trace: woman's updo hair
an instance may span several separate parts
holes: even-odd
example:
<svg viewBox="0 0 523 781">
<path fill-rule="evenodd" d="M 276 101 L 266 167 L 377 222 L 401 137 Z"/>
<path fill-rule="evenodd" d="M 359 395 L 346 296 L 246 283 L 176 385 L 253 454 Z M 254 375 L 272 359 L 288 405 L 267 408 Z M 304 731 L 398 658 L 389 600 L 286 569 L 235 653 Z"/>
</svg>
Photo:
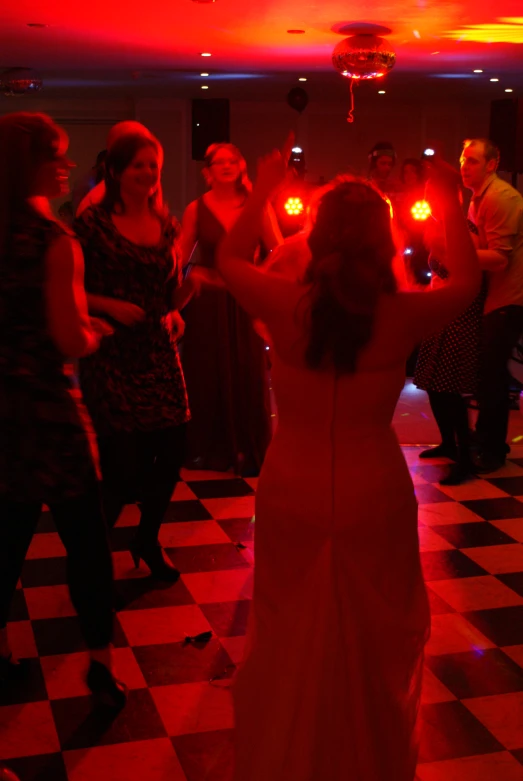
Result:
<svg viewBox="0 0 523 781">
<path fill-rule="evenodd" d="M 338 177 L 319 201 L 315 223 L 308 240 L 312 255 L 304 281 L 311 286 L 309 317 L 309 338 L 305 356 L 308 367 L 315 369 L 332 364 L 338 372 L 355 373 L 359 353 L 372 337 L 377 304 L 381 293 L 393 294 L 398 289 L 391 265 L 396 252 L 392 234 L 390 205 L 370 183 L 350 177 Z"/>
</svg>

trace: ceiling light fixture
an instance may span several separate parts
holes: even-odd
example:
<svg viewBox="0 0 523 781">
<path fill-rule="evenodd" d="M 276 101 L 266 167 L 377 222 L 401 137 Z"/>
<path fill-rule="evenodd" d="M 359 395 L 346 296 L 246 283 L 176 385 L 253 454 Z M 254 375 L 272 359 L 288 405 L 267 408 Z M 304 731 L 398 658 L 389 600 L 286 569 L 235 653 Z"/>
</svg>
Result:
<svg viewBox="0 0 523 781">
<path fill-rule="evenodd" d="M 505 89 L 505 92 L 507 93 L 511 93 L 514 91 L 512 90 L 514 89 L 509 88 Z"/>
<path fill-rule="evenodd" d="M 483 73 L 483 70 L 481 69 L 476 69 L 472 72 L 479 74 L 479 73 Z"/>
<path fill-rule="evenodd" d="M 490 81 L 493 82 L 499 82 L 499 79 L 497 78 L 491 78 Z"/>
<path fill-rule="evenodd" d="M 201 88 L 202 90 L 206 90 L 209 89 L 208 85 L 202 85 Z"/>
<path fill-rule="evenodd" d="M 204 57 L 211 57 L 212 55 L 212 54 L 208 52 L 205 52 L 201 53 L 201 56 Z"/>
<path fill-rule="evenodd" d="M 208 77 L 209 75 L 209 73 L 205 72 L 203 72 L 199 75 L 202 77 Z"/>
<path fill-rule="evenodd" d="M 379 89 L 378 94 L 386 94 L 386 91 L 384 90 L 380 90 Z"/>
<path fill-rule="evenodd" d="M 416 39 L 421 39 L 421 35 L 418 30 L 413 30 L 413 34 Z"/>
<path fill-rule="evenodd" d="M 46 28 L 50 25 L 43 23 L 27 23 L 27 26 L 31 28 L 41 29 Z"/>
<path fill-rule="evenodd" d="M 301 82 L 307 82 L 307 78 L 305 77 L 300 77 L 298 80 Z"/>
<path fill-rule="evenodd" d="M 305 32 L 305 30 L 301 29 L 291 29 L 287 30 L 288 35 L 289 34 L 293 34 L 295 35 L 304 34 Z"/>
</svg>

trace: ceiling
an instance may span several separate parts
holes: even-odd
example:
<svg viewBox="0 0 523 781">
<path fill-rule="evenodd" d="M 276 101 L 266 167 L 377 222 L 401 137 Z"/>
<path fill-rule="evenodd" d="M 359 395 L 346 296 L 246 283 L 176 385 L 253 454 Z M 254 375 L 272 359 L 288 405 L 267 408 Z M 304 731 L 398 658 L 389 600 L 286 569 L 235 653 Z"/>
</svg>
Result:
<svg viewBox="0 0 523 781">
<path fill-rule="evenodd" d="M 341 81 L 331 66 L 331 51 L 341 38 L 336 29 L 344 23 L 363 22 L 384 25 L 393 31 L 387 37 L 397 52 L 397 64 L 389 79 L 391 83 L 407 83 L 424 89 L 429 81 L 433 89 L 472 90 L 487 89 L 490 97 L 503 94 L 505 87 L 523 95 L 523 0 L 381 0 L 353 3 L 342 0 L 217 0 L 213 3 L 193 0 L 156 0 L 149 5 L 142 0 L 72 2 L 68 0 L 18 0 L 0 11 L 0 67 L 29 67 L 39 70 L 48 88 L 80 87 L 116 87 L 124 85 L 174 86 L 188 94 L 201 94 L 202 72 L 208 72 L 209 96 L 242 92 L 246 97 L 270 84 L 296 84 L 299 77 L 307 78 L 306 90 L 323 92 L 325 82 Z M 201 58 L 201 52 L 212 52 L 212 58 Z M 301 34 L 288 34 L 289 29 L 305 31 Z M 475 68 L 483 69 L 483 74 L 472 74 Z M 31 22 L 48 26 L 30 27 Z"/>
</svg>

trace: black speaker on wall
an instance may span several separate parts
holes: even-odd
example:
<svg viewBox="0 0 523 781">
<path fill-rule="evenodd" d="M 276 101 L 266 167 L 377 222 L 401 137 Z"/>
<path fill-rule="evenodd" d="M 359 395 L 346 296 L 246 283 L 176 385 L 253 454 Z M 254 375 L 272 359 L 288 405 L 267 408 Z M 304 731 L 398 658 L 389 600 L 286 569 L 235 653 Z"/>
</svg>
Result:
<svg viewBox="0 0 523 781">
<path fill-rule="evenodd" d="M 489 138 L 500 148 L 500 162 L 499 169 L 508 172 L 523 172 L 523 100 L 510 98 L 492 101 L 491 106 Z"/>
<path fill-rule="evenodd" d="M 206 150 L 211 144 L 221 142 L 230 142 L 230 112 L 229 99 L 194 99 L 192 103 L 192 159 L 200 161 L 204 160 Z"/>
</svg>

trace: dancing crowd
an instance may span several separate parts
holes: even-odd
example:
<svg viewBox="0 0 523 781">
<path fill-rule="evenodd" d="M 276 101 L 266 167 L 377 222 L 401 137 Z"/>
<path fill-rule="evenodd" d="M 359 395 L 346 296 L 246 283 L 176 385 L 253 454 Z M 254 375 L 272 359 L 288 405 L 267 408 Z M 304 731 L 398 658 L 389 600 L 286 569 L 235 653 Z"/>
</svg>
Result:
<svg viewBox="0 0 523 781">
<path fill-rule="evenodd" d="M 115 710 L 125 707 L 127 687 L 114 676 L 111 650 L 114 611 L 118 606 L 108 534 L 127 503 L 138 503 L 141 518 L 129 552 L 136 567 L 143 561 L 155 578 L 175 584 L 180 574 L 159 543 L 159 531 L 183 467 L 260 476 L 256 500 L 255 580 L 248 649 L 234 686 L 236 721 L 235 781 L 413 781 L 416 773 L 418 712 L 424 647 L 430 632 L 430 616 L 420 562 L 414 489 L 391 423 L 410 354 L 420 348 L 415 383 L 426 391 L 443 441 L 420 457 L 446 456 L 454 462 L 445 481 L 454 484 L 504 465 L 509 411 L 508 359 L 523 330 L 523 197 L 496 174 L 500 153 L 487 138 L 465 141 L 459 174 L 437 156 L 429 163 L 405 160 L 400 187 L 388 180 L 396 157 L 389 143 L 374 147 L 368 179 L 342 175 L 315 194 L 304 233 L 283 242 L 271 202 L 288 180 L 292 140 L 260 161 L 256 181 L 251 186 L 242 154 L 232 143 L 210 146 L 203 166 L 208 192 L 187 207 L 180 226 L 163 201 L 161 175 L 164 153 L 159 141 L 138 122 L 121 122 L 109 132 L 107 148 L 75 197 L 70 225 L 55 218 L 49 201 L 65 196 L 70 169 L 65 132 L 44 114 L 14 113 L 0 118 L 0 686 L 15 686 L 25 675 L 24 661 L 13 657 L 6 623 L 22 566 L 43 507 L 49 508 L 66 551 L 69 589 L 91 657 L 85 681 L 96 699 Z M 433 284 L 422 290 L 401 272 L 406 191 L 429 199 L 433 216 L 420 241 L 426 245 Z M 271 367 L 279 423 L 272 433 L 266 345 L 270 345 Z M 473 395 L 480 409 L 474 435 L 470 433 L 466 397 Z M 461 184 L 473 192 L 467 221 L 463 212 Z"/>
</svg>

